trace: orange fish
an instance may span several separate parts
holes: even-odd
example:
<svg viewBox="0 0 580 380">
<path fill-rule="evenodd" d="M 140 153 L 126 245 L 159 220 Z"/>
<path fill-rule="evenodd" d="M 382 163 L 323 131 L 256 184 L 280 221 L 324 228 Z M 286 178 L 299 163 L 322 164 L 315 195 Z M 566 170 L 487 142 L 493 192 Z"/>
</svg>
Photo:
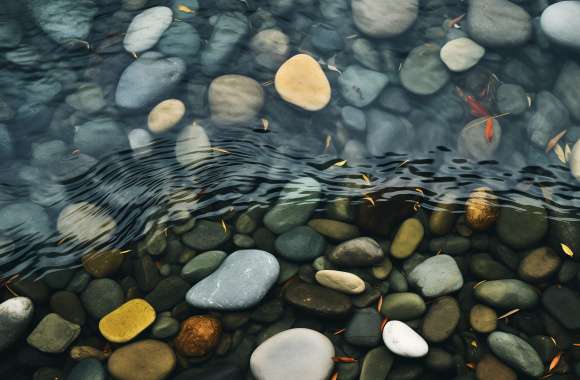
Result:
<svg viewBox="0 0 580 380">
<path fill-rule="evenodd" d="M 493 118 L 489 117 L 490 118 L 487 118 L 485 125 L 485 131 L 484 131 L 487 141 L 491 143 L 492 139 L 493 139 L 494 133 L 493 129 L 494 123 Z"/>
<path fill-rule="evenodd" d="M 471 114 L 476 117 L 483 117 L 490 116 L 490 115 L 486 108 L 472 96 L 470 95 L 464 97 L 470 108 Z"/>
</svg>

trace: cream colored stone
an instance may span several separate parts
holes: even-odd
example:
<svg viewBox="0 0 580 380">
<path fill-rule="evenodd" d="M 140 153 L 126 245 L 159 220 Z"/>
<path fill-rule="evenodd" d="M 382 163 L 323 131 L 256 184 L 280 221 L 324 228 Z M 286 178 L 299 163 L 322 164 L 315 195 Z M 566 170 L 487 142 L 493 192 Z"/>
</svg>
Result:
<svg viewBox="0 0 580 380">
<path fill-rule="evenodd" d="M 81 242 L 103 243 L 109 240 L 112 236 L 116 228 L 116 222 L 106 211 L 88 202 L 81 202 L 69 205 L 63 209 L 59 215 L 57 222 L 57 229 L 64 238 L 71 238 Z"/>
<path fill-rule="evenodd" d="M 261 85 L 253 79 L 242 75 L 223 75 L 213 80 L 209 87 L 208 94 L 209 103 L 212 121 L 218 124 L 228 125 L 246 123 L 253 121 L 257 116 L 263 105 L 264 99 L 264 94 Z"/>
<path fill-rule="evenodd" d="M 148 118 L 148 127 L 151 132 L 156 133 L 162 133 L 169 130 L 179 123 L 185 114 L 186 109 L 184 103 L 177 99 L 167 99 L 156 105 L 150 112 Z"/>
<path fill-rule="evenodd" d="M 323 109 L 329 102 L 331 98 L 331 89 L 330 84 L 324 72 L 316 60 L 310 56 L 305 54 L 299 54 L 290 58 L 280 67 L 275 76 L 275 87 L 279 95 L 286 101 L 299 107 L 309 111 L 317 111 Z"/>
<path fill-rule="evenodd" d="M 317 282 L 323 286 L 329 288 L 348 294 L 361 294 L 365 289 L 365 283 L 361 278 L 354 274 L 347 272 L 332 270 L 321 270 L 316 273 L 315 277 Z"/>
</svg>

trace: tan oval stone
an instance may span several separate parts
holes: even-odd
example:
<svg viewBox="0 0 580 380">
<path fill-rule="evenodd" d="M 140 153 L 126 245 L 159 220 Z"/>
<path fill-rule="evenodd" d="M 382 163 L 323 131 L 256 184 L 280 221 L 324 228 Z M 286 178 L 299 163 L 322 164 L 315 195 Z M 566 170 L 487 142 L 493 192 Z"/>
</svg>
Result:
<svg viewBox="0 0 580 380">
<path fill-rule="evenodd" d="M 438 203 L 435 210 L 431 214 L 429 220 L 429 228 L 432 233 L 436 235 L 445 235 L 451 232 L 457 218 L 457 216 L 454 212 L 456 208 L 456 205 L 452 203 Z"/>
<path fill-rule="evenodd" d="M 402 223 L 393 240 L 390 250 L 391 253 L 395 258 L 402 259 L 409 257 L 416 249 L 422 241 L 424 234 L 424 228 L 421 222 L 415 218 L 409 218 Z"/>
<path fill-rule="evenodd" d="M 497 326 L 497 314 L 494 309 L 484 305 L 480 304 L 475 304 L 472 308 L 469 316 L 470 324 L 474 330 L 480 333 L 489 333 L 495 330 Z"/>
<path fill-rule="evenodd" d="M 317 111 L 323 109 L 329 102 L 331 98 L 331 89 L 330 84 L 324 72 L 317 61 L 307 54 L 298 54 L 287 60 L 278 70 L 275 76 L 275 88 L 279 95 L 286 101 L 299 107 L 309 111 Z"/>
<path fill-rule="evenodd" d="M 360 234 L 358 227 L 354 225 L 330 219 L 311 219 L 308 224 L 311 228 L 315 230 L 322 235 L 335 240 L 341 241 L 353 239 L 361 235 Z"/>
<path fill-rule="evenodd" d="M 221 322 L 215 318 L 206 316 L 193 316 L 183 322 L 178 335 L 175 339 L 175 347 L 178 352 L 186 356 L 204 356 L 211 352 L 218 344 L 222 329 Z"/>
<path fill-rule="evenodd" d="M 476 369 L 476 380 L 517 380 L 518 377 L 515 371 L 506 365 L 494 356 L 490 354 L 486 354 L 478 363 Z"/>
<path fill-rule="evenodd" d="M 82 262 L 84 270 L 95 278 L 102 278 L 107 277 L 117 272 L 123 262 L 124 256 L 118 249 L 90 253 L 82 257 Z"/>
<path fill-rule="evenodd" d="M 490 228 L 497 220 L 499 216 L 499 210 L 497 196 L 493 193 L 491 189 L 482 186 L 471 193 L 466 203 L 466 219 L 468 223 L 473 229 L 481 231 Z"/>
<path fill-rule="evenodd" d="M 365 282 L 358 276 L 348 272 L 332 270 L 322 270 L 315 273 L 315 280 L 321 285 L 328 288 L 333 289 L 346 294 L 359 294 L 365 291 Z"/>
<path fill-rule="evenodd" d="M 156 105 L 150 112 L 148 118 L 148 127 L 151 132 L 156 133 L 162 133 L 167 131 L 179 123 L 185 114 L 186 109 L 184 103 L 177 99 L 167 99 Z"/>
<path fill-rule="evenodd" d="M 560 266 L 561 260 L 559 256 L 549 247 L 540 247 L 529 252 L 520 263 L 518 270 L 519 277 L 528 282 L 540 282 L 546 280 L 554 274 Z"/>
<path fill-rule="evenodd" d="M 146 301 L 142 299 L 134 299 L 125 303 L 102 318 L 99 323 L 99 329 L 101 333 L 108 341 L 116 343 L 122 343 L 130 341 L 142 332 L 154 322 L 156 317 L 156 313 L 153 307 Z"/>
<path fill-rule="evenodd" d="M 66 238 L 71 238 L 81 242 L 104 243 L 110 239 L 116 228 L 116 222 L 106 211 L 93 204 L 86 202 L 81 202 L 66 206 L 59 214 L 57 222 L 57 230 Z"/>
<path fill-rule="evenodd" d="M 256 118 L 263 105 L 264 99 L 264 95 L 262 87 L 258 82 L 251 78 L 240 75 L 231 74 L 218 77 L 211 82 L 208 92 L 208 97 L 212 120 L 216 123 L 226 125 L 251 122 Z"/>
<path fill-rule="evenodd" d="M 176 357 L 172 349 L 164 342 L 156 340 L 143 340 L 122 347 L 113 352 L 108 361 L 108 370 L 115 379 L 122 380 L 163 380 L 167 378 L 174 368 L 176 363 Z"/>
</svg>

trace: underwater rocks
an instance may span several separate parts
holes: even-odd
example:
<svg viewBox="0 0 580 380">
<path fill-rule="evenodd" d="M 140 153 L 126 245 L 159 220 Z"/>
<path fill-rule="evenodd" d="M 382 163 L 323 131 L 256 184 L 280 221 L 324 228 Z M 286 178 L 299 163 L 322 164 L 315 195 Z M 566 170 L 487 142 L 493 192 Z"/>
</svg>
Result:
<svg viewBox="0 0 580 380">
<path fill-rule="evenodd" d="M 123 41 L 123 45 L 126 51 L 130 53 L 140 53 L 148 50 L 155 46 L 163 34 L 171 24 L 173 20 L 173 14 L 170 8 L 160 6 L 156 6 L 148 9 L 135 16 L 128 28 Z"/>
<path fill-rule="evenodd" d="M 419 0 L 402 1 L 392 0 L 351 0 L 352 14 L 354 22 L 358 29 L 366 35 L 375 38 L 389 38 L 397 36 L 408 30 L 413 24 L 417 18 L 419 9 Z"/>
<path fill-rule="evenodd" d="M 373 102 L 388 83 L 388 77 L 384 74 L 376 71 L 370 70 L 358 65 L 350 65 L 339 78 L 339 83 L 342 96 L 347 102 L 356 107 L 364 107 Z"/>
<path fill-rule="evenodd" d="M 33 317 L 34 306 L 31 300 L 25 297 L 16 297 L 7 300 L 0 304 L 0 351 L 3 351 L 17 341 L 22 335 L 28 327 Z"/>
<path fill-rule="evenodd" d="M 174 368 L 176 364 L 176 356 L 170 346 L 163 341 L 148 339 L 120 347 L 113 352 L 107 363 L 108 371 L 116 378 L 120 380 L 161 380 L 167 378 Z"/>
<path fill-rule="evenodd" d="M 427 44 L 416 47 L 412 50 L 407 57 L 404 62 L 400 72 L 401 85 L 413 94 L 422 95 L 432 95 L 444 87 L 450 79 L 449 71 L 441 59 L 440 47 L 433 44 Z"/>
<path fill-rule="evenodd" d="M 531 17 L 523 8 L 507 0 L 479 0 L 477 1 L 470 1 L 467 16 L 467 29 L 470 37 L 485 47 L 498 48 L 522 45 L 531 37 L 532 31 Z"/>
<path fill-rule="evenodd" d="M 493 353 L 505 362 L 529 376 L 536 377 L 540 376 L 544 371 L 544 366 L 538 354 L 531 345 L 522 339 L 512 334 L 497 331 L 488 336 L 488 343 Z"/>
<path fill-rule="evenodd" d="M 368 151 L 374 156 L 381 156 L 390 152 L 399 152 L 404 151 L 412 139 L 414 135 L 413 125 L 407 119 L 381 110 L 376 108 L 371 108 L 366 112 L 367 128 L 367 133 L 366 142 Z"/>
<path fill-rule="evenodd" d="M 580 49 L 580 27 L 577 22 L 580 17 L 580 3 L 577 1 L 560 1 L 545 8 L 541 16 L 540 23 L 543 32 L 547 35 L 550 40 L 559 45 L 575 49 Z"/>
<path fill-rule="evenodd" d="M 395 354 L 403 357 L 412 358 L 418 358 L 427 355 L 429 348 L 427 344 L 423 338 L 406 324 L 403 322 L 394 320 L 388 322 L 385 326 L 382 333 L 384 342 L 388 349 Z"/>
<path fill-rule="evenodd" d="M 433 298 L 452 293 L 460 289 L 463 285 L 463 276 L 454 259 L 448 255 L 443 254 L 428 258 L 413 269 L 409 275 L 409 283 L 418 288 L 425 297 Z"/>
<path fill-rule="evenodd" d="M 251 78 L 239 75 L 224 75 L 213 80 L 210 85 L 208 93 L 208 97 L 212 120 L 216 123 L 225 125 L 234 124 L 241 124 L 248 123 L 255 120 L 264 103 L 264 93 L 260 84 Z"/>
<path fill-rule="evenodd" d="M 176 160 L 182 165 L 186 167 L 202 162 L 209 156 L 208 148 L 211 147 L 209 139 L 203 127 L 194 122 L 194 123 L 182 129 L 176 141 L 175 150 Z"/>
<path fill-rule="evenodd" d="M 204 73 L 209 76 L 213 76 L 223 71 L 225 66 L 249 32 L 249 24 L 247 18 L 241 13 L 234 12 L 220 14 L 214 24 L 212 33 L 207 45 L 201 54 L 201 66 Z"/>
<path fill-rule="evenodd" d="M 81 329 L 79 325 L 69 322 L 62 318 L 58 314 L 52 313 L 45 316 L 34 329 L 27 338 L 27 342 L 32 346 L 40 351 L 47 353 L 63 353 L 68 347 L 79 335 Z"/>
<path fill-rule="evenodd" d="M 148 116 L 148 122 L 147 122 L 149 131 L 157 134 L 166 132 L 172 129 L 175 125 L 179 123 L 185 114 L 186 110 L 185 104 L 181 101 L 177 99 L 167 99 L 156 105 L 150 112 Z"/>
<path fill-rule="evenodd" d="M 462 72 L 468 70 L 477 64 L 484 55 L 486 50 L 469 38 L 457 38 L 446 43 L 440 50 L 440 58 L 451 71 L 458 72 Z"/>
</svg>

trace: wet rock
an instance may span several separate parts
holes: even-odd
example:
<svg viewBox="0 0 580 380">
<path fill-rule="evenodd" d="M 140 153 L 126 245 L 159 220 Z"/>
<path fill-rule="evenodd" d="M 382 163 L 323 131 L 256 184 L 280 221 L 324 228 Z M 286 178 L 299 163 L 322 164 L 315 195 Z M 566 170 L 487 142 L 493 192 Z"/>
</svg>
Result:
<svg viewBox="0 0 580 380">
<path fill-rule="evenodd" d="M 262 67 L 269 70 L 275 70 L 287 59 L 290 49 L 288 36 L 278 29 L 266 29 L 254 34 L 250 43 L 250 47 L 254 54 L 254 58 L 257 64 Z"/>
<path fill-rule="evenodd" d="M 426 305 L 423 299 L 418 294 L 407 292 L 403 292 L 397 293 L 390 294 L 384 297 L 380 312 L 385 316 L 391 320 L 400 320 L 404 321 L 416 319 L 422 316 L 426 310 Z"/>
<path fill-rule="evenodd" d="M 172 56 L 182 58 L 187 63 L 197 60 L 197 55 L 201 47 L 201 38 L 195 27 L 186 22 L 178 22 L 174 21 L 168 29 L 162 35 L 158 43 L 158 48 L 160 52 L 167 56 Z"/>
<path fill-rule="evenodd" d="M 80 361 L 75 365 L 67 376 L 67 380 L 105 380 L 107 375 L 105 370 L 101 364 L 97 359 L 89 358 Z"/>
<path fill-rule="evenodd" d="M 505 279 L 501 280 L 489 281 L 483 283 L 476 287 L 474 293 L 475 297 L 483 302 L 495 307 L 508 310 L 517 308 L 524 309 L 530 309 L 536 306 L 539 300 L 538 294 L 532 286 L 522 281 L 514 279 Z"/>
<path fill-rule="evenodd" d="M 15 20 L 9 19 L 5 19 L 0 22 L 0 48 L 4 49 L 17 47 L 20 43 L 22 39 L 22 29 L 20 23 Z"/>
<path fill-rule="evenodd" d="M 491 350 L 502 360 L 514 368 L 524 373 L 529 376 L 536 377 L 541 376 L 544 371 L 544 366 L 537 352 L 524 340 L 512 334 L 496 331 L 489 335 L 487 340 Z"/>
<path fill-rule="evenodd" d="M 520 204 L 517 209 L 509 207 L 502 208 L 496 227 L 500 240 L 509 246 L 515 249 L 523 249 L 531 247 L 538 243 L 545 235 L 548 229 L 547 213 L 544 207 L 527 204 Z"/>
<path fill-rule="evenodd" d="M 68 321 L 81 326 L 86 322 L 86 313 L 79 298 L 75 293 L 68 291 L 59 291 L 52 294 L 50 301 L 50 307 L 52 311 Z"/>
<path fill-rule="evenodd" d="M 112 376 L 120 380 L 162 380 L 168 377 L 174 368 L 176 363 L 176 358 L 174 353 L 167 343 L 155 340 L 144 340 L 135 343 L 129 344 L 115 350 L 109 359 L 107 365 L 108 370 Z"/>
<path fill-rule="evenodd" d="M 98 118 L 89 121 L 83 124 L 79 125 L 73 141 L 74 146 L 84 153 L 95 157 L 99 157 L 113 153 L 127 148 L 128 144 L 127 137 L 120 124 L 109 118 Z"/>
<path fill-rule="evenodd" d="M 181 58 L 175 57 L 166 57 L 157 52 L 146 52 L 126 68 L 123 72 L 119 80 L 115 95 L 115 102 L 119 107 L 131 110 L 137 110 L 148 106 L 159 100 L 170 93 L 181 80 L 186 70 L 185 62 Z"/>
<path fill-rule="evenodd" d="M 437 343 L 442 342 L 449 338 L 453 333 L 458 325 L 461 314 L 457 301 L 451 297 L 443 297 L 438 299 L 432 304 L 423 321 L 422 330 L 422 335 L 428 342 Z"/>
<path fill-rule="evenodd" d="M 457 291 L 463 286 L 463 277 L 454 259 L 450 255 L 441 254 L 427 259 L 414 268 L 409 275 L 408 280 L 414 286 L 420 289 L 421 293 L 426 297 L 437 297 Z"/>
<path fill-rule="evenodd" d="M 397 355 L 410 358 L 418 358 L 427 355 L 429 349 L 427 344 L 424 339 L 406 324 L 400 321 L 392 320 L 385 325 L 383 332 L 383 339 L 385 344 L 390 351 Z"/>
<path fill-rule="evenodd" d="M 498 198 L 489 187 L 481 187 L 476 189 L 470 194 L 466 204 L 465 218 L 468 224 L 474 229 L 479 231 L 483 231 L 491 227 L 496 222 L 499 215 Z"/>
<path fill-rule="evenodd" d="M 151 331 L 152 337 L 159 339 L 163 339 L 168 338 L 174 336 L 179 332 L 180 326 L 179 322 L 175 319 L 169 316 L 160 316 L 151 327 Z"/>
<path fill-rule="evenodd" d="M 564 286 L 551 286 L 542 293 L 542 304 L 558 321 L 568 329 L 572 330 L 576 330 L 580 328 L 580 322 L 577 317 L 577 316 L 580 311 L 580 297 L 576 292 L 569 288 Z"/>
<path fill-rule="evenodd" d="M 215 249 L 230 239 L 231 234 L 230 230 L 224 231 L 222 224 L 212 221 L 202 220 L 197 222 L 192 230 L 182 235 L 182 240 L 184 244 L 196 250 L 205 251 Z"/>
<path fill-rule="evenodd" d="M 27 338 L 27 343 L 40 351 L 48 353 L 63 353 L 73 341 L 77 338 L 80 333 L 80 326 L 69 322 L 65 320 L 56 314 L 52 313 L 44 317 L 30 334 Z"/>
<path fill-rule="evenodd" d="M 277 238 L 275 242 L 276 249 L 279 254 L 288 260 L 300 262 L 311 261 L 323 254 L 326 244 L 324 238 L 317 232 L 310 227 L 306 226 L 301 226 L 293 228 L 289 231 L 284 233 Z"/>
<path fill-rule="evenodd" d="M 536 97 L 532 107 L 532 115 L 526 125 L 528 135 L 531 141 L 540 148 L 544 149 L 551 138 L 563 129 L 565 129 L 570 123 L 569 113 L 567 109 L 557 97 L 546 91 L 541 91 Z"/>
<path fill-rule="evenodd" d="M 219 341 L 222 329 L 220 321 L 212 317 L 200 316 L 192 316 L 184 321 L 181 325 L 179 333 L 175 339 L 175 347 L 178 352 L 187 357 L 198 357 L 207 355 L 216 347 Z"/>
<path fill-rule="evenodd" d="M 4 350 L 10 346 L 18 340 L 28 327 L 33 317 L 34 306 L 31 300 L 25 297 L 16 297 L 6 300 L 0 304 L 0 351 Z"/>
<path fill-rule="evenodd" d="M 156 317 L 155 309 L 146 301 L 142 299 L 132 299 L 106 315 L 100 320 L 98 325 L 100 333 L 110 342 L 119 343 L 124 343 L 130 341 L 151 325 L 154 321 Z"/>
<path fill-rule="evenodd" d="M 490 354 L 486 354 L 478 363 L 476 369 L 476 376 L 477 380 L 494 380 L 498 379 L 513 380 L 517 380 L 517 375 L 515 371 L 514 371 L 499 360 L 494 356 Z"/>
<path fill-rule="evenodd" d="M 367 120 L 367 132 L 366 145 L 369 152 L 374 156 L 381 156 L 390 152 L 402 152 L 410 144 L 414 134 L 412 125 L 407 119 L 373 108 L 366 112 Z"/>
<path fill-rule="evenodd" d="M 462 72 L 468 70 L 477 64 L 484 55 L 486 50 L 469 38 L 457 38 L 448 42 L 441 48 L 440 55 L 441 59 L 450 70 L 456 72 Z"/>
<path fill-rule="evenodd" d="M 352 0 L 351 3 L 353 19 L 355 24 L 359 30 L 370 37 L 377 38 L 388 38 L 397 36 L 408 30 L 414 23 L 418 15 L 419 1 L 413 0 L 402 2 L 394 0 Z"/>
<path fill-rule="evenodd" d="M 500 144 L 502 133 L 502 129 L 501 125 L 497 119 L 493 119 L 493 126 L 492 128 L 493 134 L 490 142 L 485 134 L 487 118 L 483 117 L 472 121 L 465 126 L 459 135 L 457 144 L 460 154 L 474 160 L 480 160 L 491 159 L 495 157 L 495 154 Z"/>
<path fill-rule="evenodd" d="M 395 359 L 394 355 L 385 347 L 377 347 L 367 352 L 363 360 L 362 367 L 359 380 L 366 380 L 385 379 L 390 371 Z"/>
<path fill-rule="evenodd" d="M 133 18 L 127 30 L 123 43 L 125 50 L 130 53 L 140 53 L 148 50 L 155 46 L 163 34 L 171 24 L 173 20 L 173 13 L 170 8 L 161 6 L 156 6 L 143 11 Z"/>
<path fill-rule="evenodd" d="M 555 84 L 553 92 L 558 97 L 561 102 L 565 104 L 573 118 L 577 121 L 580 121 L 580 65 L 572 61 L 568 61 L 563 65 Z"/>
<path fill-rule="evenodd" d="M 358 65 L 352 65 L 347 67 L 343 73 L 339 78 L 339 84 L 342 96 L 347 102 L 356 107 L 365 107 L 374 101 L 379 95 L 383 89 L 388 83 L 388 78 L 385 74 L 362 67 Z"/>
<path fill-rule="evenodd" d="M 352 307 L 352 303 L 349 297 L 333 290 L 316 285 L 300 282 L 288 286 L 285 292 L 285 300 L 290 304 L 309 313 L 323 317 L 334 318 L 340 318 L 349 314 Z"/>
<path fill-rule="evenodd" d="M 354 225 L 343 222 L 330 219 L 322 219 L 316 218 L 309 221 L 308 225 L 316 231 L 326 237 L 334 240 L 341 241 L 353 239 L 359 236 L 360 234 L 358 227 Z"/>
<path fill-rule="evenodd" d="M 223 75 L 213 80 L 210 85 L 208 95 L 209 102 L 212 120 L 218 124 L 241 124 L 248 123 L 254 120 L 264 104 L 264 93 L 260 84 L 251 78 L 240 75 Z"/>
<path fill-rule="evenodd" d="M 87 312 L 94 318 L 98 320 L 118 307 L 123 303 L 124 295 L 123 290 L 119 284 L 112 280 L 107 278 L 92 280 L 81 295 L 82 302 Z"/>
<path fill-rule="evenodd" d="M 309 55 L 303 54 L 299 54 L 292 57 L 282 64 L 275 75 L 274 83 L 276 90 L 280 96 L 285 101 L 308 111 L 317 111 L 323 109 L 329 102 L 331 98 L 331 89 L 330 84 L 324 72 L 317 61 Z"/>
<path fill-rule="evenodd" d="M 482 333 L 489 333 L 495 330 L 497 326 L 497 314 L 494 309 L 484 305 L 476 304 L 471 309 L 469 317 L 470 324 L 473 329 L 477 332 Z"/>
<path fill-rule="evenodd" d="M 323 270 L 316 272 L 315 279 L 321 285 L 328 288 L 333 289 L 346 294 L 361 294 L 365 289 L 365 283 L 361 278 L 354 274 L 347 272 L 332 270 Z"/>
<path fill-rule="evenodd" d="M 79 86 L 76 92 L 71 94 L 66 97 L 66 103 L 77 110 L 86 113 L 91 114 L 99 112 L 106 106 L 106 102 L 102 88 L 94 83 L 84 83 Z"/>
<path fill-rule="evenodd" d="M 532 30 L 531 17 L 523 8 L 507 0 L 484 0 L 470 2 L 466 18 L 468 33 L 475 41 L 486 47 L 491 47 L 496 48 L 523 45 L 531 36 Z"/>
<path fill-rule="evenodd" d="M 214 272 L 228 255 L 222 251 L 207 251 L 193 258 L 184 265 L 181 271 L 181 277 L 185 280 L 191 283 L 196 283 Z"/>
<path fill-rule="evenodd" d="M 157 312 L 160 312 L 168 310 L 172 308 L 179 303 L 182 302 L 187 292 L 191 285 L 186 282 L 178 276 L 172 275 L 161 280 L 151 292 L 146 295 L 145 300 L 151 304 Z"/>
<path fill-rule="evenodd" d="M 557 271 L 560 266 L 561 260 L 559 256 L 549 247 L 541 247 L 533 250 L 524 257 L 520 263 L 518 271 L 519 276 L 525 281 L 530 282 L 542 282 L 550 278 Z"/>
<path fill-rule="evenodd" d="M 404 62 L 400 72 L 401 83 L 406 90 L 418 95 L 432 95 L 444 87 L 450 79 L 450 76 L 447 68 L 440 58 L 440 49 L 437 45 L 431 44 L 425 44 L 417 47 L 412 50 L 407 57 Z"/>
<path fill-rule="evenodd" d="M 94 244 L 107 242 L 112 237 L 116 227 L 116 223 L 112 217 L 108 215 L 107 211 L 95 205 L 85 202 L 71 204 L 66 207 L 60 212 L 57 222 L 57 228 L 63 238 L 71 238 L 77 241 L 85 243 L 89 242 Z"/>
<path fill-rule="evenodd" d="M 177 139 L 175 151 L 177 161 L 182 165 L 186 167 L 201 163 L 201 162 L 209 157 L 209 153 L 207 153 L 207 149 L 211 146 L 209 139 L 203 127 L 194 122 L 194 123 L 182 129 Z"/>
<path fill-rule="evenodd" d="M 265 251 L 255 250 L 240 250 L 229 255 L 216 271 L 193 286 L 186 295 L 187 302 L 195 307 L 206 309 L 227 310 L 245 309 L 256 305 L 266 294 L 277 279 L 279 274 L 279 265 L 275 257 Z"/>
<path fill-rule="evenodd" d="M 577 24 L 576 20 L 580 17 L 580 4 L 575 1 L 562 1 L 552 4 L 543 10 L 540 21 L 541 29 L 547 36 L 551 40 L 556 44 L 574 49 L 580 49 L 580 28 Z"/>
<path fill-rule="evenodd" d="M 379 53 L 374 46 L 369 40 L 362 38 L 357 38 L 352 45 L 352 50 L 354 57 L 354 59 L 367 68 L 376 71 L 381 71 L 381 59 Z"/>
<path fill-rule="evenodd" d="M 373 239 L 366 237 L 362 237 L 347 241 L 336 246 L 328 255 L 328 259 L 334 264 L 339 266 L 354 267 L 369 266 L 380 263 L 384 257 L 384 253 L 379 244 Z"/>
<path fill-rule="evenodd" d="M 86 40 L 91 29 L 93 17 L 97 14 L 98 8 L 93 0 L 84 0 L 80 1 L 70 0 L 56 0 L 48 2 L 41 0 L 30 0 L 28 4 L 35 22 L 51 39 L 60 44 L 65 44 L 73 41 Z"/>
<path fill-rule="evenodd" d="M 516 84 L 502 84 L 497 88 L 496 101 L 498 108 L 501 113 L 507 113 L 517 115 L 524 113 L 529 107 L 526 90 L 521 86 Z"/>
<path fill-rule="evenodd" d="M 345 337 L 346 342 L 356 346 L 365 347 L 375 347 L 379 344 L 381 336 L 380 332 L 381 316 L 374 308 L 370 307 L 355 311 L 346 328 Z"/>
<path fill-rule="evenodd" d="M 335 354 L 334 346 L 328 338 L 314 330 L 302 328 L 295 328 L 277 334 L 267 340 L 255 349 L 250 358 L 250 365 L 253 376 L 258 380 L 290 378 L 300 378 L 306 380 L 323 380 L 329 377 L 334 366 L 332 358 Z M 288 356 L 295 359 L 287 360 Z"/>
<path fill-rule="evenodd" d="M 225 66 L 249 31 L 249 24 L 247 19 L 243 14 L 236 12 L 220 14 L 215 22 L 212 33 L 207 45 L 201 54 L 201 59 L 202 71 L 209 76 L 213 76 L 223 71 Z"/>
<path fill-rule="evenodd" d="M 147 122 L 149 131 L 153 133 L 163 133 L 171 129 L 180 122 L 185 114 L 186 110 L 184 103 L 177 99 L 167 99 L 156 105 L 149 113 Z"/>
<path fill-rule="evenodd" d="M 390 252 L 392 256 L 398 259 L 405 259 L 413 254 L 423 239 L 424 233 L 424 228 L 421 222 L 415 218 L 411 218 L 404 221 L 399 228 L 390 247 Z"/>
<path fill-rule="evenodd" d="M 495 260 L 488 254 L 475 254 L 477 255 L 472 255 L 469 264 L 469 268 L 475 277 L 482 280 L 496 280 L 515 277 L 513 273 L 501 263 Z"/>
<path fill-rule="evenodd" d="M 51 233 L 50 228 L 50 224 L 48 216 L 43 208 L 33 203 L 27 202 L 13 203 L 0 209 L 0 232 L 6 232 L 10 231 L 11 236 L 35 236 L 38 238 L 47 238 Z"/>
<path fill-rule="evenodd" d="M 340 50 L 344 49 L 344 42 L 341 35 L 332 26 L 325 24 L 314 24 L 311 28 L 309 33 L 310 35 L 310 40 L 314 48 L 320 52 L 324 54 L 331 54 Z"/>
</svg>

